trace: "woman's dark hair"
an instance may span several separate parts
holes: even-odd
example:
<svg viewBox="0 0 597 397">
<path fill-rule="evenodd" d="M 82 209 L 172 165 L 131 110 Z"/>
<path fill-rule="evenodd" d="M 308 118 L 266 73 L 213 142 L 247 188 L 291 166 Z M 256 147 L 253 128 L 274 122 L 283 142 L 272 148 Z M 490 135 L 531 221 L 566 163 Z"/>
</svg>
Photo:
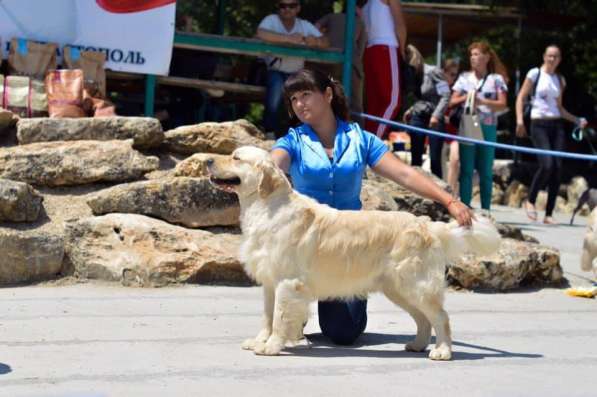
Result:
<svg viewBox="0 0 597 397">
<path fill-rule="evenodd" d="M 551 43 L 547 45 L 544 50 L 544 54 L 549 48 L 556 48 L 560 53 L 561 55 L 562 51 L 560 45 L 559 45 L 555 43 Z"/>
<path fill-rule="evenodd" d="M 283 95 L 286 107 L 289 113 L 291 125 L 296 126 L 300 123 L 292 108 L 291 100 L 290 99 L 296 92 L 308 90 L 324 93 L 327 87 L 332 88 L 332 98 L 331 105 L 334 115 L 338 118 L 344 121 L 350 120 L 350 114 L 348 105 L 343 88 L 340 82 L 330 77 L 315 69 L 302 69 L 289 77 L 284 84 L 284 88 Z"/>
</svg>

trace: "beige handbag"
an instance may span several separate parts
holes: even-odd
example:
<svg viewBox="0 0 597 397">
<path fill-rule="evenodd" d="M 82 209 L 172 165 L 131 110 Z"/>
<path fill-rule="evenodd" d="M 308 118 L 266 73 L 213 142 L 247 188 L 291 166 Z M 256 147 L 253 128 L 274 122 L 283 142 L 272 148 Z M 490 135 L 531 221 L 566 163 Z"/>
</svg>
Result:
<svg viewBox="0 0 597 397">
<path fill-rule="evenodd" d="M 479 116 L 475 105 L 476 95 L 476 90 L 468 93 L 464 106 L 464 110 L 461 119 L 459 130 L 459 135 L 470 138 L 482 141 L 484 140 Z M 463 142 L 463 144 L 473 145 L 471 143 L 467 143 Z"/>
</svg>

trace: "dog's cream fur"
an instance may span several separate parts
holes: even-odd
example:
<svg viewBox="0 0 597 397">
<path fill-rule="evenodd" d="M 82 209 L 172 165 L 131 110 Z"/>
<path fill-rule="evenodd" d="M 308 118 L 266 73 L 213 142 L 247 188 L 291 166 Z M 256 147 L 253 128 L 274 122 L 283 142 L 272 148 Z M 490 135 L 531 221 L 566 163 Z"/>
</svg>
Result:
<svg viewBox="0 0 597 397">
<path fill-rule="evenodd" d="M 581 269 L 584 271 L 593 271 L 593 275 L 597 278 L 597 208 L 594 208 L 590 214 L 588 220 L 587 229 L 584 240 L 581 258 Z"/>
<path fill-rule="evenodd" d="M 251 147 L 238 148 L 228 159 L 216 159 L 208 167 L 216 186 L 238 193 L 241 206 L 241 224 L 243 235 L 240 257 L 248 274 L 264 287 L 264 326 L 256 337 L 243 342 L 243 348 L 253 350 L 256 354 L 277 355 L 286 343 L 296 341 L 302 334 L 302 328 L 307 318 L 309 302 L 316 300 L 361 297 L 376 291 L 383 292 L 389 299 L 403 308 L 413 317 L 417 325 L 417 336 L 405 348 L 411 351 L 424 351 L 430 342 L 431 330 L 435 330 L 437 342 L 428 357 L 438 360 L 449 360 L 451 356 L 451 335 L 448 315 L 443 308 L 444 282 L 446 262 L 468 251 L 480 254 L 488 254 L 497 250 L 500 240 L 499 234 L 489 221 L 475 221 L 472 230 L 463 229 L 455 223 L 449 224 L 431 221 L 426 217 L 417 217 L 407 212 L 356 211 L 339 211 L 293 191 L 282 171 L 276 167 L 265 151 Z"/>
</svg>

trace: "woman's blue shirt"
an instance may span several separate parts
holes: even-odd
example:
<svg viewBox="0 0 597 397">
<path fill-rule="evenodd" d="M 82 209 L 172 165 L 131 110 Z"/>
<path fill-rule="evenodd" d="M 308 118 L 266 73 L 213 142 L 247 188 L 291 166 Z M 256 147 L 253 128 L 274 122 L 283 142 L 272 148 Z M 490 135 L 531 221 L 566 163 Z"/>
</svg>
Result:
<svg viewBox="0 0 597 397">
<path fill-rule="evenodd" d="M 337 128 L 333 153 L 333 159 L 329 159 L 317 135 L 307 123 L 294 128 L 289 129 L 287 135 L 277 140 L 274 149 L 283 149 L 291 156 L 290 171 L 294 189 L 301 193 L 313 198 L 319 202 L 340 210 L 356 210 L 361 209 L 360 195 L 362 184 L 362 178 L 367 165 L 371 167 L 375 166 L 388 150 L 386 146 L 377 136 L 362 130 L 357 123 L 348 123 L 337 119 Z"/>
</svg>

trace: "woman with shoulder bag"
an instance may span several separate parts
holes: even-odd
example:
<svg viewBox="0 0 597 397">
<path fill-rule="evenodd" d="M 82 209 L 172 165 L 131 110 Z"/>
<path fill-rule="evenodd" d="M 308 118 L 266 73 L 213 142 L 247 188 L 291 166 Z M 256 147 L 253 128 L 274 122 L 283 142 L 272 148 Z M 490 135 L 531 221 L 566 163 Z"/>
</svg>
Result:
<svg viewBox="0 0 597 397">
<path fill-rule="evenodd" d="M 474 42 L 468 48 L 470 60 L 470 71 L 461 74 L 452 89 L 452 95 L 450 99 L 450 106 L 464 106 L 470 93 L 474 95 L 474 105 L 480 124 L 483 139 L 495 143 L 497 135 L 497 119 L 496 112 L 506 108 L 507 94 L 507 71 L 497 55 L 486 42 Z M 472 197 L 472 183 L 474 168 L 479 172 L 480 182 L 481 204 L 483 210 L 490 211 L 492 195 L 492 171 L 495 149 L 489 146 L 465 144 L 460 143 L 459 147 L 460 161 L 460 197 L 465 204 L 470 205 Z"/>
<path fill-rule="evenodd" d="M 412 126 L 440 131 L 444 129 L 443 115 L 448 106 L 450 95 L 450 87 L 443 70 L 437 67 L 425 64 L 422 56 L 414 46 L 408 45 L 406 51 L 406 56 L 408 64 L 414 67 L 419 78 L 417 79 L 420 83 L 420 91 L 419 100 L 405 113 L 404 118 Z M 431 167 L 431 172 L 442 179 L 442 168 L 441 157 L 443 142 L 443 138 L 433 136 L 429 136 Z M 425 139 L 427 135 L 419 132 L 410 132 L 411 144 L 411 166 L 421 166 Z"/>
<path fill-rule="evenodd" d="M 561 60 L 561 49 L 556 45 L 550 45 L 545 49 L 542 67 L 530 69 L 516 99 L 516 115 L 517 121 L 516 132 L 517 136 L 522 137 L 526 136 L 526 129 L 524 123 L 524 101 L 530 96 L 530 128 L 532 142 L 536 148 L 547 150 L 563 151 L 565 147 L 565 135 L 563 123 L 564 119 L 573 122 L 581 128 L 586 128 L 587 120 L 571 115 L 562 105 L 562 98 L 566 83 L 564 78 L 556 72 Z M 528 217 L 533 221 L 537 220 L 537 212 L 535 208 L 535 204 L 539 190 L 548 185 L 548 197 L 545 212 L 544 224 L 556 224 L 552 216 L 555 205 L 560 183 L 562 161 L 560 157 L 546 156 L 538 156 L 539 168 L 534 176 L 530 189 L 528 200 L 523 204 Z"/>
</svg>

